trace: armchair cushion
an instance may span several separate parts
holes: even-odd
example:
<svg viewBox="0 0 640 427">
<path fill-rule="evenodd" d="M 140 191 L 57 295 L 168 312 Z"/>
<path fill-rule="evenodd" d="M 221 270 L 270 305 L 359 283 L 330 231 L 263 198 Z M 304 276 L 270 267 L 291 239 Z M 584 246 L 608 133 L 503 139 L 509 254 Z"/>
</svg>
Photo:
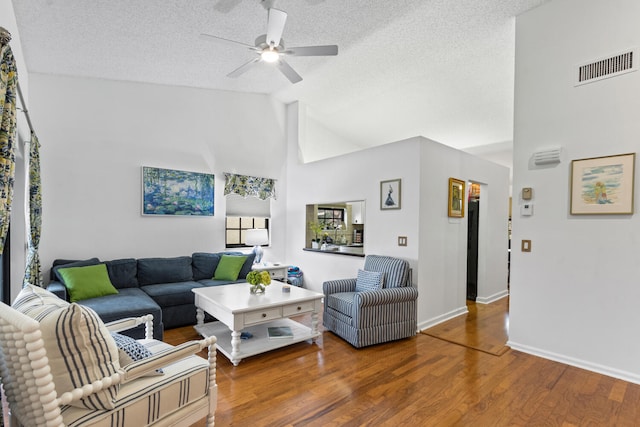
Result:
<svg viewBox="0 0 640 427">
<path fill-rule="evenodd" d="M 121 366 L 126 366 L 133 362 L 141 360 L 150 357 L 153 353 L 139 341 L 127 336 L 114 332 L 110 332 L 118 348 L 119 354 L 119 362 Z M 157 375 L 162 375 L 164 370 L 158 369 L 153 372 Z"/>
<path fill-rule="evenodd" d="M 209 389 L 209 365 L 206 360 L 197 355 L 193 355 L 163 367 L 164 375 L 160 376 L 145 376 L 121 386 L 117 396 L 115 411 L 92 411 L 76 407 L 67 406 L 62 408 L 62 415 L 66 426 L 74 426 L 111 427 L 115 425 L 127 427 L 131 426 L 138 427 L 152 425 L 156 422 L 165 423 L 161 425 L 180 425 L 179 421 L 188 415 L 178 412 L 186 407 L 190 407 L 193 413 L 208 404 L 209 394 L 216 391 Z M 175 348 L 170 345 L 156 340 L 140 340 L 154 355 Z M 173 419 L 173 424 L 167 424 L 167 419 Z M 174 419 L 179 414 L 179 418 Z"/>
<path fill-rule="evenodd" d="M 70 304 L 59 299 L 47 291 L 28 284 L 22 289 L 12 307 L 39 322 L 53 380 L 57 391 L 63 393 L 115 374 L 120 367 L 118 359 L 118 349 L 108 330 L 95 312 L 89 308 L 75 303 Z M 74 406 L 96 410 L 113 409 L 119 386 L 115 385 L 104 389 L 84 399 L 73 402 Z"/>
<path fill-rule="evenodd" d="M 358 292 L 381 289 L 383 285 L 384 277 L 384 272 L 376 272 L 363 270 L 359 269 L 358 272 L 356 282 L 355 291 Z"/>
<path fill-rule="evenodd" d="M 405 260 L 400 259 L 387 256 L 373 255 L 367 255 L 363 269 L 368 271 L 383 272 L 385 273 L 385 280 L 384 287 L 387 288 L 402 287 L 407 286 L 409 269 L 409 263 Z"/>
</svg>

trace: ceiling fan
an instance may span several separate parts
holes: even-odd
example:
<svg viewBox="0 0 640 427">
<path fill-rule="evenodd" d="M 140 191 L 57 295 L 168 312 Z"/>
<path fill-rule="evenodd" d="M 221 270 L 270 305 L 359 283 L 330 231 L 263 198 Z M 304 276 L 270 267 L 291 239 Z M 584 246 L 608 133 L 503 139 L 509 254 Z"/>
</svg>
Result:
<svg viewBox="0 0 640 427">
<path fill-rule="evenodd" d="M 287 12 L 273 8 L 268 8 L 267 33 L 257 37 L 254 46 L 245 43 L 208 34 L 201 34 L 201 37 L 214 39 L 241 45 L 256 53 L 258 56 L 237 68 L 227 75 L 229 77 L 237 77 L 248 71 L 251 67 L 260 62 L 273 63 L 285 76 L 292 83 L 296 83 L 302 80 L 301 76 L 284 60 L 283 56 L 334 56 L 338 54 L 338 45 L 309 46 L 286 48 L 282 36 L 287 17 Z"/>
</svg>

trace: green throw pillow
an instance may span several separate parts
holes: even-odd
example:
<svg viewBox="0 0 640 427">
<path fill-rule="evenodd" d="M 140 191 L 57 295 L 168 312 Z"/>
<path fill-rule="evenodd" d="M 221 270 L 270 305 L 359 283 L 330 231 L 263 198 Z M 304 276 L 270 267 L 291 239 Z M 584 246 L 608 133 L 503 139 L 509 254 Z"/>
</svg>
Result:
<svg viewBox="0 0 640 427">
<path fill-rule="evenodd" d="M 111 282 L 105 264 L 98 264 L 89 266 L 62 268 L 58 269 L 58 273 L 61 277 L 65 286 L 69 292 L 71 302 L 75 302 L 86 299 L 119 293 Z"/>
<path fill-rule="evenodd" d="M 214 274 L 213 280 L 228 280 L 233 281 L 237 280 L 240 272 L 244 263 L 248 256 L 240 256 L 222 255 Z"/>
</svg>

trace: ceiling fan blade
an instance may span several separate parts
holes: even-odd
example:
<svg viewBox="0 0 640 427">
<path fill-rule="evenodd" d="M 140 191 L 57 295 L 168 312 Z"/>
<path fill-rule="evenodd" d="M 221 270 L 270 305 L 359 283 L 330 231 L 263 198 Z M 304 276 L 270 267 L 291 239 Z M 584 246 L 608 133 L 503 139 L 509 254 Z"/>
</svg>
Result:
<svg viewBox="0 0 640 427">
<path fill-rule="evenodd" d="M 268 14 L 268 18 L 266 39 L 266 43 L 273 47 L 277 47 L 280 43 L 287 17 L 287 13 L 283 11 L 276 9 L 270 8 Z"/>
<path fill-rule="evenodd" d="M 323 46 L 309 46 L 288 48 L 284 53 L 296 56 L 334 56 L 338 54 L 338 45 L 325 45 Z"/>
<path fill-rule="evenodd" d="M 253 65 L 261 60 L 261 57 L 257 57 L 242 65 L 233 71 L 228 74 L 227 73 L 227 77 L 231 77 L 233 78 L 237 77 L 241 75 L 250 69 Z"/>
<path fill-rule="evenodd" d="M 294 84 L 302 80 L 302 77 L 286 62 L 280 58 L 276 63 L 280 71 L 288 78 L 290 82 Z"/>
<path fill-rule="evenodd" d="M 253 50 L 256 50 L 255 46 L 251 45 L 241 42 L 224 38 L 222 37 L 212 35 L 203 33 L 201 33 L 199 38 L 211 40 L 212 39 L 216 41 L 221 41 L 229 43 L 238 44 L 249 48 Z"/>
</svg>

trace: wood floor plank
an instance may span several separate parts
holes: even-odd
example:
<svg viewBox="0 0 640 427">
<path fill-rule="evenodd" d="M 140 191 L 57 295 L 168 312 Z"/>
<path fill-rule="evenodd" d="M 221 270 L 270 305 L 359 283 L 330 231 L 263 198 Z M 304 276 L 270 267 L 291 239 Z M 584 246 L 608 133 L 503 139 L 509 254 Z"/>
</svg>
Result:
<svg viewBox="0 0 640 427">
<path fill-rule="evenodd" d="M 301 343 L 245 359 L 236 368 L 220 353 L 217 360 L 218 402 L 216 414 L 217 426 L 439 426 L 580 426 L 587 425 L 610 426 L 638 426 L 640 402 L 640 385 L 629 383 L 509 349 L 499 357 L 422 334 L 407 339 L 360 349 L 356 349 L 330 332 L 323 331 L 316 344 Z M 199 337 L 192 326 L 165 331 L 165 341 L 175 344 Z M 500 323 L 478 320 L 484 329 Z M 477 327 L 466 325 L 457 332 L 477 331 Z M 297 320 L 310 324 L 310 318 L 303 317 Z M 205 427 L 204 419 L 192 427 Z M 487 332 L 487 336 L 500 334 Z"/>
</svg>

